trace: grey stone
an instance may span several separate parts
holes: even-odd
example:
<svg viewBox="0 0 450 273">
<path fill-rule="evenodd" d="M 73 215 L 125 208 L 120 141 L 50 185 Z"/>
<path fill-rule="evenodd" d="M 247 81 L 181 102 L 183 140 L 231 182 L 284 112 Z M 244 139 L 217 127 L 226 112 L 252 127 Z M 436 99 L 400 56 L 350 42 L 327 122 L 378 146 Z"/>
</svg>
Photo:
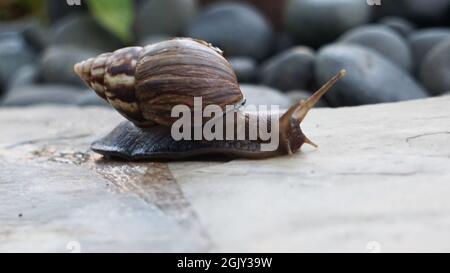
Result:
<svg viewBox="0 0 450 273">
<path fill-rule="evenodd" d="M 370 11 L 371 7 L 365 1 L 343 0 L 338 1 L 332 0 L 288 0 L 285 9 L 285 24 L 286 28 L 300 43 L 316 47 L 332 41 L 348 30 L 354 27 L 365 24 L 369 21 Z"/>
<path fill-rule="evenodd" d="M 4 95 L 5 95 L 6 91 L 5 83 L 1 81 L 1 78 L 0 81 L 0 104 L 2 100 Z"/>
<path fill-rule="evenodd" d="M 178 36 L 183 32 L 185 27 L 190 23 L 198 11 L 198 4 L 196 0 L 154 0 L 150 1 L 142 1 L 138 4 L 135 22 L 135 29 L 138 40 L 142 40 L 149 36 L 158 35 Z"/>
<path fill-rule="evenodd" d="M 257 77 L 258 71 L 258 67 L 256 62 L 254 59 L 247 57 L 230 57 L 228 60 L 237 76 L 239 82 L 246 83 L 251 83 L 255 82 Z"/>
<path fill-rule="evenodd" d="M 265 105 L 269 107 L 272 105 L 278 105 L 280 109 L 285 109 L 289 108 L 292 104 L 290 99 L 278 90 L 265 86 L 260 85 L 244 84 L 240 85 L 243 94 L 244 94 L 246 101 L 245 105 L 254 105 L 256 106 Z"/>
<path fill-rule="evenodd" d="M 110 107 L 110 104 L 101 98 L 92 91 L 91 90 L 87 90 L 89 91 L 83 93 L 79 95 L 78 99 L 76 102 L 77 105 L 82 106 L 101 106 Z"/>
<path fill-rule="evenodd" d="M 65 17 L 54 24 L 51 29 L 50 42 L 53 45 L 68 45 L 83 48 L 89 48 L 103 52 L 112 51 L 120 48 L 124 45 L 117 37 L 103 27 L 92 17 L 86 14 L 75 14 Z"/>
<path fill-rule="evenodd" d="M 187 36 L 204 40 L 222 49 L 226 56 L 247 56 L 259 60 L 267 56 L 272 46 L 272 28 L 266 19 L 252 6 L 245 4 L 244 3 L 215 3 L 208 6 L 189 26 L 187 32 Z"/>
<path fill-rule="evenodd" d="M 409 74 L 373 50 L 361 46 L 346 44 L 335 44 L 324 47 L 320 50 L 317 56 L 316 69 L 316 79 L 320 85 L 323 84 L 339 71 L 346 68 L 348 76 L 341 80 L 336 86 L 326 97 L 327 101 L 333 106 L 345 106 L 398 101 L 425 98 L 426 92 L 421 85 L 414 80 Z"/>
<path fill-rule="evenodd" d="M 440 42 L 450 37 L 450 29 L 446 28 L 432 28 L 428 29 L 425 29 L 412 33 L 409 39 L 410 46 L 413 56 L 415 71 L 414 70 L 415 75 L 419 75 L 420 68 L 422 64 L 425 57 L 432 48 Z"/>
<path fill-rule="evenodd" d="M 40 75 L 39 70 L 35 64 L 28 64 L 30 65 L 25 65 L 18 69 L 14 75 L 13 75 L 8 84 L 8 89 L 13 89 L 19 86 L 26 85 L 34 84 L 38 82 L 40 79 Z"/>
<path fill-rule="evenodd" d="M 74 87 L 63 85 L 45 84 L 40 85 L 30 85 L 18 86 L 15 88 L 9 90 L 7 95 L 2 103 L 2 106 L 25 106 L 43 104 L 58 104 L 73 105 L 77 103 L 79 94 L 85 90 Z"/>
<path fill-rule="evenodd" d="M 449 90 L 450 90 L 450 38 L 435 46 L 427 55 L 424 60 L 421 69 L 420 78 L 423 83 L 428 89 L 431 94 L 435 95 L 439 95 Z"/>
<path fill-rule="evenodd" d="M 285 93 L 286 96 L 291 99 L 291 104 L 297 103 L 303 100 L 307 100 L 313 93 L 314 92 L 303 90 L 292 90 Z M 317 108 L 323 107 L 327 107 L 327 104 L 324 99 L 322 99 L 314 106 Z"/>
<path fill-rule="evenodd" d="M 383 17 L 392 15 L 404 17 L 412 21 L 422 25 L 439 24 L 443 23 L 446 18 L 448 9 L 450 8 L 450 0 L 429 0 L 425 1 L 421 0 L 397 0 L 395 1 L 382 1 L 382 4 L 374 10 L 374 11 L 378 17 Z"/>
<path fill-rule="evenodd" d="M 7 85 L 9 81 L 13 76 L 19 68 L 25 65 L 33 63 L 35 60 L 35 55 L 31 48 L 30 48 L 21 34 L 17 32 L 5 32 L 0 34 L 0 81 Z"/>
<path fill-rule="evenodd" d="M 174 38 L 171 36 L 159 34 L 157 35 L 152 35 L 145 37 L 138 42 L 139 45 L 143 47 L 148 45 L 160 42 Z"/>
<path fill-rule="evenodd" d="M 286 32 L 280 32 L 276 34 L 276 37 L 273 51 L 276 55 L 277 54 L 281 53 L 295 46 L 296 45 L 296 41 L 295 40 L 291 35 Z"/>
<path fill-rule="evenodd" d="M 48 42 L 48 29 L 40 22 L 36 18 L 28 17 L 16 20 L 5 22 L 0 22 L 0 33 L 7 32 L 16 32 L 23 36 L 23 37 L 27 43 L 34 51 L 39 52 L 47 46 Z"/>
<path fill-rule="evenodd" d="M 371 25 L 369 26 L 363 26 L 347 31 L 339 40 L 340 42 L 360 45 L 374 50 L 402 68 L 406 71 L 410 71 L 412 68 L 412 58 L 410 49 L 408 43 L 398 34 L 386 26 L 378 25 Z"/>
<path fill-rule="evenodd" d="M 382 18 L 379 22 L 379 23 L 388 27 L 395 31 L 403 37 L 408 38 L 411 33 L 415 30 L 415 26 L 405 18 L 396 16 L 387 16 L 389 17 Z"/>
<path fill-rule="evenodd" d="M 275 56 L 263 63 L 261 71 L 261 82 L 266 85 L 285 91 L 296 89 L 307 89 L 311 87 L 314 79 L 314 69 L 315 55 L 312 49 L 301 46 L 297 46 Z"/>
<path fill-rule="evenodd" d="M 84 84 L 78 76 L 74 72 L 73 68 L 76 63 L 98 55 L 98 51 L 87 50 L 71 46 L 65 46 L 59 45 L 57 46 L 52 46 L 46 49 L 41 58 L 40 63 L 40 68 L 43 78 L 46 82 L 59 83 L 63 83 L 84 86 Z"/>
</svg>

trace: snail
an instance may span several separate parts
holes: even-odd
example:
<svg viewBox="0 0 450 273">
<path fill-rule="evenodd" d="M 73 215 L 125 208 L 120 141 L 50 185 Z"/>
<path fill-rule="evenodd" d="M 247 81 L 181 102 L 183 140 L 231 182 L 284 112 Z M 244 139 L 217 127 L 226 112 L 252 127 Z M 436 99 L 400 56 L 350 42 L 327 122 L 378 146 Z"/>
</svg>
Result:
<svg viewBox="0 0 450 273">
<path fill-rule="evenodd" d="M 259 159 L 296 153 L 304 143 L 317 146 L 303 134 L 300 124 L 308 112 L 333 85 L 346 74 L 345 70 L 341 71 L 307 100 L 295 104 L 282 115 L 275 118 L 271 113 L 265 114 L 244 112 L 240 108 L 246 101 L 241 91 L 235 74 L 227 60 L 222 55 L 221 50 L 203 41 L 186 38 L 175 38 L 143 47 L 127 47 L 111 53 L 106 53 L 76 64 L 74 68 L 76 74 L 101 97 L 111 104 L 127 121 L 122 122 L 106 136 L 92 143 L 91 149 L 108 158 L 119 158 L 127 160 L 173 160 L 212 154 L 253 159 Z M 194 98 L 202 98 L 202 109 L 214 104 L 225 112 L 222 116 L 201 117 L 200 128 L 211 121 L 224 125 L 223 138 L 194 140 L 174 138 L 171 129 L 178 119 L 172 115 L 172 109 L 178 105 L 184 105 L 191 109 L 195 108 Z M 279 141 L 276 149 L 266 150 L 260 148 L 268 142 L 252 125 L 256 122 L 276 131 Z M 244 130 L 244 139 L 236 137 Z M 224 137 L 227 133 L 231 133 L 232 138 Z M 227 106 L 233 106 L 231 112 Z M 257 138 L 248 138 L 251 134 Z M 244 124 L 241 128 L 236 124 Z"/>
</svg>

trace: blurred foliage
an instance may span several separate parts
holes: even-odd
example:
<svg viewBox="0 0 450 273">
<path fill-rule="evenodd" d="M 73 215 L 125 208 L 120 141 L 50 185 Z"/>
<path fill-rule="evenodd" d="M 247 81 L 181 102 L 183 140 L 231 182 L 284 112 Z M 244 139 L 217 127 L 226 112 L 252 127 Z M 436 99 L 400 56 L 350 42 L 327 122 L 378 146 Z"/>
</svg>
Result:
<svg viewBox="0 0 450 273">
<path fill-rule="evenodd" d="M 0 20 L 10 20 L 30 15 L 38 18 L 42 20 L 46 20 L 46 1 L 34 0 L 0 0 Z"/>
<path fill-rule="evenodd" d="M 126 42 L 132 41 L 133 37 L 132 26 L 134 19 L 134 0 L 87 0 L 86 2 L 89 10 L 99 23 Z M 47 1 L 41 0 L 0 0 L 0 20 L 11 20 L 30 15 L 38 18 L 44 22 L 48 22 L 47 13 Z"/>
<path fill-rule="evenodd" d="M 123 40 L 127 42 L 131 42 L 133 38 L 132 31 L 132 26 L 134 19 L 134 0 L 89 0 L 87 3 L 90 11 L 101 24 L 108 29 L 114 33 Z"/>
</svg>

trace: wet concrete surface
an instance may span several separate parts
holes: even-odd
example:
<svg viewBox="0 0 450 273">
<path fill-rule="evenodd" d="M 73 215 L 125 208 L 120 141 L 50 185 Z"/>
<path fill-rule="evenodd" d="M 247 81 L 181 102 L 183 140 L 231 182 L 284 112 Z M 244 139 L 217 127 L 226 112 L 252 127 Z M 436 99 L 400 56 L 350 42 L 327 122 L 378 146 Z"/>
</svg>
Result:
<svg viewBox="0 0 450 273">
<path fill-rule="evenodd" d="M 206 232 L 173 177 L 166 163 L 130 163 L 106 161 L 89 150 L 89 144 L 96 134 L 91 131 L 97 126 L 83 126 L 81 122 L 68 122 L 63 118 L 56 121 L 53 113 L 60 112 L 58 108 L 52 107 L 47 111 L 44 106 L 34 111 L 30 109 L 18 109 L 17 112 L 26 111 L 32 118 L 19 118 L 15 115 L 1 115 L 1 124 L 8 130 L 2 136 L 0 152 L 0 190 L 3 200 L 0 210 L 0 251 L 48 251 L 62 252 L 71 251 L 73 242 L 79 243 L 82 251 L 209 251 L 211 243 Z M 103 111 L 112 117 L 119 118 L 113 111 Z M 73 114 L 81 109 L 70 109 Z M 91 113 L 98 112 L 92 108 Z M 21 122 L 25 127 L 18 126 Z M 36 118 L 36 122 L 29 121 Z"/>
<path fill-rule="evenodd" d="M 450 96 L 433 99 L 350 108 L 313 110 L 303 125 L 304 133 L 320 145 L 319 149 L 304 148 L 301 153 L 285 157 L 263 160 L 204 160 L 169 162 L 145 162 L 131 163 L 107 160 L 89 150 L 89 144 L 116 126 L 123 118 L 109 109 L 44 106 L 37 107 L 0 109 L 0 251 L 44 251 L 48 252 L 93 251 L 162 251 L 166 252 L 189 251 L 277 251 L 281 252 L 324 251 L 370 251 L 374 241 L 380 251 L 448 251 L 450 240 L 450 202 L 448 198 L 450 191 Z"/>
</svg>

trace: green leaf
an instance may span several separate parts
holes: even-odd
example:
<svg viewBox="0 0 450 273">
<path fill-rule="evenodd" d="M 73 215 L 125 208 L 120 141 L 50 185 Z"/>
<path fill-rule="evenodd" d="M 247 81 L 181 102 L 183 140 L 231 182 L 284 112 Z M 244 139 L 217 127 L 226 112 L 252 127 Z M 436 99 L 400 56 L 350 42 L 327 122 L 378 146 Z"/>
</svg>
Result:
<svg viewBox="0 0 450 273">
<path fill-rule="evenodd" d="M 105 27 L 115 34 L 120 38 L 126 42 L 130 42 L 133 38 L 132 31 L 132 27 L 134 16 L 134 7 L 133 0 L 90 0 L 87 2 L 90 11 L 97 20 Z"/>
</svg>

